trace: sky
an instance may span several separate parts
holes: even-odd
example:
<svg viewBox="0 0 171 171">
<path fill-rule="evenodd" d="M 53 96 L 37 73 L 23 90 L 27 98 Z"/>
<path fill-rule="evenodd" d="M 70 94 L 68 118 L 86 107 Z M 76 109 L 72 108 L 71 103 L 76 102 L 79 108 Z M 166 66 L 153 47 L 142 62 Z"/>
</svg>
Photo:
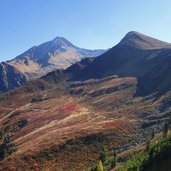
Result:
<svg viewBox="0 0 171 171">
<path fill-rule="evenodd" d="M 5 61 L 13 58 L 35 45 L 38 45 L 42 43 L 53 39 L 58 36 L 64 37 L 77 46 L 90 49 L 105 49 L 113 47 L 116 44 L 130 31 L 137 31 L 168 42 L 171 42 L 171 0 L 94 0 L 0 0 L 0 61 Z"/>
</svg>

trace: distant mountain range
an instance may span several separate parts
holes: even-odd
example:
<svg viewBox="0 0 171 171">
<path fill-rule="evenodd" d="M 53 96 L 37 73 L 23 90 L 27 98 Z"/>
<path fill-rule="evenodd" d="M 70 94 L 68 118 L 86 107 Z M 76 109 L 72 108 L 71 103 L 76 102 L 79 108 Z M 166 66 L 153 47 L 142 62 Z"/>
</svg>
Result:
<svg viewBox="0 0 171 171">
<path fill-rule="evenodd" d="M 17 86 L 19 86 L 25 84 L 28 80 L 38 78 L 48 73 L 57 69 L 65 69 L 75 63 L 87 57 L 96 57 L 100 55 L 106 51 L 107 50 L 91 50 L 80 48 L 74 45 L 64 38 L 62 37 L 57 37 L 51 41 L 49 41 L 38 46 L 35 46 L 31 48 L 22 54 L 11 60 L 6 62 L 5 65 L 6 66 L 8 65 L 8 67 L 0 67 L 0 71 L 2 75 L 0 79 L 0 92 L 3 92 L 11 89 Z M 10 73 L 10 78 L 13 78 L 9 81 L 7 77 L 8 73 Z M 13 68 L 13 72 L 12 72 L 7 69 L 12 68 Z M 1 66 L 5 66 L 2 62 Z M 24 79 L 19 79 L 22 77 Z"/>
</svg>

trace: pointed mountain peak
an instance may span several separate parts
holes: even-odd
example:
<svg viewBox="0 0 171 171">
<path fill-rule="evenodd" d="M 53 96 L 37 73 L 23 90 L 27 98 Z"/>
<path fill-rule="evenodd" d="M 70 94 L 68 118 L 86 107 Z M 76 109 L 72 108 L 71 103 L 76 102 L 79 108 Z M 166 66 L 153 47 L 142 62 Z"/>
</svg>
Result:
<svg viewBox="0 0 171 171">
<path fill-rule="evenodd" d="M 63 37 L 57 37 L 59 36 L 55 37 L 52 41 L 68 41 Z"/>
<path fill-rule="evenodd" d="M 167 48 L 171 48 L 171 44 L 159 40 L 143 34 L 135 31 L 130 31 L 132 32 L 127 33 L 125 37 L 123 38 L 119 44 L 119 45 L 123 45 L 130 46 L 141 49 L 154 49 Z"/>
<path fill-rule="evenodd" d="M 127 33 L 126 36 L 145 36 L 145 35 L 139 32 L 135 31 L 131 31 Z"/>
<path fill-rule="evenodd" d="M 71 43 L 66 39 L 63 37 L 57 37 L 55 38 L 51 41 L 54 45 L 59 46 L 66 46 L 70 47 L 71 46 L 75 46 L 71 44 L 73 43 Z"/>
</svg>

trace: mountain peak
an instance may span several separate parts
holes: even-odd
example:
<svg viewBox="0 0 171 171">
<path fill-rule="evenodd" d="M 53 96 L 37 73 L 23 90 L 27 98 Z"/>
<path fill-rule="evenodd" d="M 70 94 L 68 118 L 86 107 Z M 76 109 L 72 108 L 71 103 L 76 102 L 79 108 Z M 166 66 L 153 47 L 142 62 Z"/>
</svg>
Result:
<svg viewBox="0 0 171 171">
<path fill-rule="evenodd" d="M 59 36 L 55 37 L 52 41 L 67 41 L 64 37 L 60 37 Z"/>
<path fill-rule="evenodd" d="M 138 36 L 145 35 L 141 33 L 136 31 L 131 31 L 127 33 L 126 36 L 129 36 L 138 35 L 136 36 L 140 35 Z"/>
<path fill-rule="evenodd" d="M 135 31 L 130 31 L 132 32 L 128 32 L 124 38 L 123 38 L 119 44 L 119 45 L 123 45 L 130 46 L 141 49 L 154 49 L 167 48 L 171 48 L 171 44 L 159 40 L 143 34 Z"/>
<path fill-rule="evenodd" d="M 63 37 L 57 37 L 52 40 L 52 44 L 56 45 L 57 46 L 75 46 L 71 44 L 73 43 L 71 43 L 66 39 Z"/>
</svg>

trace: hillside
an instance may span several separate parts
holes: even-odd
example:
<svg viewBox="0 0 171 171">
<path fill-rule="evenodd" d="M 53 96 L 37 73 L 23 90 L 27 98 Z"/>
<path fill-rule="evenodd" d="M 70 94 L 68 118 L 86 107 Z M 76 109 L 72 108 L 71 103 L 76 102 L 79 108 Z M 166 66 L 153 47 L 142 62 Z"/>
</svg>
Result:
<svg viewBox="0 0 171 171">
<path fill-rule="evenodd" d="M 111 147 L 117 144 L 128 143 L 134 135 L 136 124 L 132 114 L 125 118 L 124 110 L 119 112 L 122 102 L 122 98 L 130 100 L 134 88 L 135 80 L 131 78 L 123 79 L 119 79 L 114 77 L 103 80 L 90 81 L 83 83 L 76 82 L 67 84 L 63 83 L 57 83 L 54 85 L 55 80 L 51 80 L 51 83 L 49 84 L 42 80 L 31 83 L 21 88 L 14 90 L 11 92 L 0 95 L 0 100 L 1 118 L 0 120 L 1 130 L 5 130 L 5 133 L 11 136 L 16 145 L 16 151 L 11 154 L 11 155 L 1 162 L 1 168 L 2 170 L 6 168 L 13 170 L 24 167 L 28 169 L 34 168 L 34 163 L 38 162 L 39 167 L 44 168 L 50 167 L 53 171 L 56 167 L 60 170 L 70 168 L 73 170 L 79 170 L 91 165 L 94 160 L 98 158 L 98 152 L 100 148 L 101 144 L 111 142 Z M 114 100 L 118 106 L 115 110 L 111 109 L 106 110 Z M 81 161 L 84 161 L 85 155 L 86 154 L 85 166 L 81 166 Z M 114 90 L 107 94 L 104 92 L 111 89 Z M 123 89 L 125 95 L 122 94 L 118 89 Z M 18 166 L 14 163 L 17 159 Z M 71 166 L 71 161 L 76 164 Z M 104 103 L 108 98 L 108 104 Z M 77 153 L 72 153 L 74 149 Z M 116 136 L 118 140 L 115 142 Z M 96 90 L 93 89 L 95 85 Z M 23 122 L 22 126 L 19 125 Z M 89 93 L 86 95 L 82 94 Z M 92 157 L 92 152 L 94 153 Z"/>
<path fill-rule="evenodd" d="M 171 86 L 171 80 L 169 75 L 171 67 L 171 44 L 166 43 L 152 38 L 136 32 L 130 32 L 122 39 L 120 43 L 112 48 L 107 52 L 103 54 L 98 58 L 94 60 L 91 64 L 81 70 L 78 74 L 73 76 L 72 80 L 80 80 L 100 78 L 113 75 L 118 75 L 121 77 L 136 77 L 138 80 L 138 86 L 137 95 L 145 95 L 158 92 L 159 93 L 167 92 Z"/>
<path fill-rule="evenodd" d="M 141 171 L 164 171 L 168 170 L 169 171 L 171 168 L 169 162 L 171 158 L 170 151 L 171 153 L 171 138 L 169 134 L 169 132 L 166 136 L 161 138 L 161 137 L 157 139 L 152 139 L 150 140 L 148 145 L 146 145 L 145 149 L 138 151 L 140 152 L 135 152 L 134 154 L 130 154 L 130 158 L 126 161 L 124 165 L 120 167 L 118 167 L 117 171 L 125 171 L 129 170 L 134 171 L 140 170 Z"/>
<path fill-rule="evenodd" d="M 7 63 L 3 62 L 1 63 L 0 64 L 0 93 L 5 92 L 3 91 L 7 91 L 13 88 L 13 87 L 17 87 L 22 85 L 26 83 L 28 81 L 28 77 L 22 73 L 13 66 Z"/>
<path fill-rule="evenodd" d="M 2 143 L 0 147 L 9 153 L 3 153 L 3 158 L 0 163 L 0 170 L 9 170 L 13 171 L 18 170 L 60 170 L 71 170 L 75 171 L 88 170 L 99 160 L 99 152 L 104 146 L 111 157 L 114 149 L 118 154 L 134 149 L 138 146 L 143 146 L 146 141 L 151 135 L 153 130 L 157 134 L 161 132 L 165 124 L 170 119 L 171 103 L 170 78 L 168 73 L 170 62 L 170 49 L 169 44 L 148 37 L 136 32 L 132 32 L 126 35 L 127 40 L 134 42 L 134 46 L 126 43 L 125 38 L 117 45 L 104 54 L 96 58 L 87 58 L 79 62 L 64 70 L 59 70 L 52 72 L 41 78 L 28 82 L 25 86 L 0 94 L 0 129 L 5 136 L 9 137 L 10 141 L 7 147 Z M 140 36 L 144 43 L 137 41 L 137 36 Z M 158 85 L 158 81 L 163 81 Z"/>
</svg>

